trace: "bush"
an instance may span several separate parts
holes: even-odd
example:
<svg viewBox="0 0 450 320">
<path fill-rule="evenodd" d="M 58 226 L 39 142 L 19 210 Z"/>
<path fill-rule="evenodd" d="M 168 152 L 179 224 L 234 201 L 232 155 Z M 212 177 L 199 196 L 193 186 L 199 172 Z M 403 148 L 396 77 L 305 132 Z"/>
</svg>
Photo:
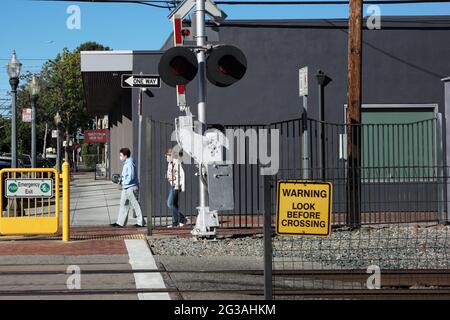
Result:
<svg viewBox="0 0 450 320">
<path fill-rule="evenodd" d="M 97 162 L 98 158 L 97 151 L 97 146 L 93 144 L 88 144 L 84 143 L 81 147 L 81 152 L 82 162 L 86 167 L 91 169 L 95 169 Z"/>
<path fill-rule="evenodd" d="M 85 168 L 94 169 L 96 168 L 97 160 L 97 154 L 93 155 L 94 154 L 87 154 L 82 156 L 82 163 L 87 167 Z"/>
<path fill-rule="evenodd" d="M 92 155 L 97 153 L 97 146 L 93 144 L 91 144 L 83 143 L 81 147 L 81 156 L 88 155 Z"/>
</svg>

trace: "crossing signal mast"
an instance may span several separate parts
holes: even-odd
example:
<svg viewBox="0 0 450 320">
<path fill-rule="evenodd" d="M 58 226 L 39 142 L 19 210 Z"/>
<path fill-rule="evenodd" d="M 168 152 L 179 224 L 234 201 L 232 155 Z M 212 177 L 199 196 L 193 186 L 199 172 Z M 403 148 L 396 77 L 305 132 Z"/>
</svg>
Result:
<svg viewBox="0 0 450 320">
<path fill-rule="evenodd" d="M 243 78 L 247 69 L 247 61 L 243 51 L 231 45 L 208 45 L 205 25 L 206 15 L 212 18 L 213 23 L 219 24 L 226 18 L 226 14 L 218 8 L 212 0 L 184 0 L 179 5 L 169 16 L 174 26 L 174 47 L 168 50 L 163 54 L 158 67 L 161 80 L 169 86 L 176 87 L 177 101 L 180 111 L 185 112 L 187 116 L 180 116 L 175 121 L 177 140 L 180 147 L 195 160 L 198 166 L 199 186 L 199 201 L 197 221 L 192 233 L 195 237 L 214 237 L 219 224 L 218 215 L 219 210 L 234 210 L 232 166 L 223 162 L 223 149 L 228 147 L 225 135 L 217 130 L 213 131 L 207 130 L 206 111 L 206 78 L 215 86 L 222 87 L 230 86 Z M 186 102 L 185 94 L 186 90 L 185 86 L 192 81 L 196 76 L 198 80 L 198 123 L 194 123 L 192 115 Z M 195 34 L 196 46 L 183 46 L 183 40 L 182 19 L 195 8 L 194 18 L 196 27 Z"/>
</svg>

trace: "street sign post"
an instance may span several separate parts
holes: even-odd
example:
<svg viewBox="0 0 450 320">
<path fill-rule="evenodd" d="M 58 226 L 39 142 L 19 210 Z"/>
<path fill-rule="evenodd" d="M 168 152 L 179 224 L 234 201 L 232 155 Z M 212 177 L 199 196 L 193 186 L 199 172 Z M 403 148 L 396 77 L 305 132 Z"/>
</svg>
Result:
<svg viewBox="0 0 450 320">
<path fill-rule="evenodd" d="M 307 66 L 300 69 L 299 70 L 299 96 L 304 97 L 304 96 L 308 96 L 308 68 Z"/>
<path fill-rule="evenodd" d="M 6 183 L 5 185 L 6 191 L 5 193 L 7 198 L 17 198 L 21 197 L 26 198 L 37 198 L 35 197 L 44 198 L 53 198 L 53 179 L 6 179 Z"/>
<path fill-rule="evenodd" d="M 308 66 L 299 69 L 299 96 L 303 98 L 302 119 L 302 170 L 302 178 L 306 180 L 309 179 L 310 174 L 309 173 L 309 165 L 308 134 L 308 89 Z"/>
<path fill-rule="evenodd" d="M 276 232 L 280 235 L 290 235 L 329 236 L 331 232 L 332 202 L 332 184 L 327 182 L 288 180 L 279 180 L 277 186 Z"/>
<path fill-rule="evenodd" d="M 161 79 L 159 75 L 155 75 L 133 74 L 123 74 L 121 77 L 121 84 L 122 88 L 160 88 L 161 86 Z"/>
</svg>

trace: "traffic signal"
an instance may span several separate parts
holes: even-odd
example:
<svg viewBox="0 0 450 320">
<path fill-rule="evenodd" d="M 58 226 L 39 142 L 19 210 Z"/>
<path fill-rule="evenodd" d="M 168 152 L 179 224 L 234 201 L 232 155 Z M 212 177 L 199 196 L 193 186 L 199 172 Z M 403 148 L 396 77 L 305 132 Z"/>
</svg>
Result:
<svg viewBox="0 0 450 320">
<path fill-rule="evenodd" d="M 246 72 L 247 66 L 247 61 L 245 56 L 241 50 L 233 46 L 227 45 L 223 45 L 213 49 L 207 60 L 207 65 L 206 74 L 209 81 L 213 84 L 220 87 L 227 87 L 243 78 Z"/>
<path fill-rule="evenodd" d="M 167 85 L 174 87 L 178 85 L 185 85 L 194 79 L 198 70 L 198 63 L 195 54 L 187 48 L 183 47 L 173 47 L 165 52 L 160 61 L 158 67 L 161 78 Z"/>
<path fill-rule="evenodd" d="M 242 79 L 246 72 L 247 68 L 247 60 L 243 52 L 239 49 L 233 46 L 227 45 L 220 45 L 212 49 L 206 61 L 206 75 L 208 80 L 213 84 L 219 87 L 227 87 Z M 189 48 L 178 46 L 167 50 L 163 55 L 159 63 L 159 73 L 163 82 L 170 86 L 174 87 L 178 85 L 186 85 L 195 78 L 198 70 L 198 63 L 195 55 Z"/>
</svg>

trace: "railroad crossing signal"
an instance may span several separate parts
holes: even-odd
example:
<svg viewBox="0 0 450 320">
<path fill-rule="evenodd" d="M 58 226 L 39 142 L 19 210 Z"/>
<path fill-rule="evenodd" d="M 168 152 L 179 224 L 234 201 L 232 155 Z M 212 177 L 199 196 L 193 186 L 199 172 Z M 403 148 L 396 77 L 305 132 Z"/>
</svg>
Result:
<svg viewBox="0 0 450 320">
<path fill-rule="evenodd" d="M 223 45 L 212 48 L 206 63 L 206 74 L 209 81 L 216 86 L 221 87 L 227 87 L 242 79 L 246 72 L 247 68 L 247 61 L 243 52 L 239 49 L 233 46 L 227 45 Z M 166 51 L 162 57 L 159 64 L 159 71 L 162 81 L 168 85 L 174 87 L 178 85 L 186 85 L 195 78 L 198 70 L 198 63 L 195 54 L 189 49 L 185 47 L 174 47 Z"/>
<path fill-rule="evenodd" d="M 179 46 L 180 47 L 174 47 L 166 51 L 159 62 L 158 70 L 163 82 L 172 87 L 179 85 L 186 85 L 195 78 L 198 70 L 198 63 L 195 54 L 190 50 L 188 48 Z"/>
<path fill-rule="evenodd" d="M 225 87 L 229 86 L 243 78 L 246 72 L 247 66 L 247 61 L 245 56 L 241 50 L 236 47 L 228 45 L 224 45 L 213 49 L 207 60 L 207 67 L 206 72 L 208 80 L 213 84 L 220 87 Z"/>
<path fill-rule="evenodd" d="M 121 75 L 122 88 L 160 88 L 161 84 L 161 80 L 160 76 L 156 75 L 126 74 Z"/>
</svg>

